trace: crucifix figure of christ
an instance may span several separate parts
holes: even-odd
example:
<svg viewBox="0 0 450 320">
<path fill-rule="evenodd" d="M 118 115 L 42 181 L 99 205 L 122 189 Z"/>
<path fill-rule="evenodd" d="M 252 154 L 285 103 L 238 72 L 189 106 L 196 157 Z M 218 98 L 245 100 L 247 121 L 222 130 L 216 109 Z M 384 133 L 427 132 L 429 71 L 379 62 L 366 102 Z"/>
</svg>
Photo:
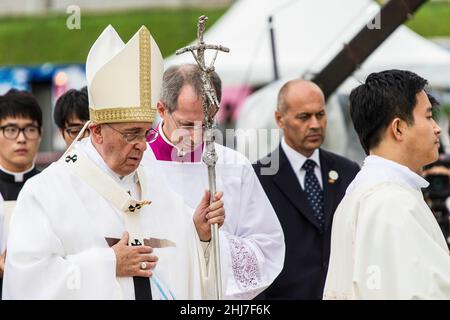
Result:
<svg viewBox="0 0 450 320">
<path fill-rule="evenodd" d="M 204 116 L 204 129 L 205 151 L 202 158 L 203 162 L 207 165 L 208 171 L 209 188 L 211 197 L 209 202 L 212 203 L 216 191 L 216 181 L 215 166 L 218 159 L 214 145 L 214 137 L 213 126 L 214 118 L 219 108 L 219 104 L 216 93 L 211 83 L 211 79 L 210 74 L 215 71 L 214 64 L 219 51 L 225 52 L 229 52 L 229 49 L 220 45 L 206 44 L 203 39 L 207 17 L 203 15 L 198 18 L 197 33 L 198 43 L 193 45 L 182 48 L 176 51 L 177 55 L 187 52 L 191 52 L 201 71 L 202 89 L 202 100 Z M 214 223 L 211 227 L 211 238 L 212 244 L 214 269 L 216 277 L 216 297 L 219 301 L 223 297 L 220 264 L 220 253 L 219 248 L 218 225 Z M 215 53 L 208 67 L 205 62 L 205 50 L 215 50 Z"/>
</svg>

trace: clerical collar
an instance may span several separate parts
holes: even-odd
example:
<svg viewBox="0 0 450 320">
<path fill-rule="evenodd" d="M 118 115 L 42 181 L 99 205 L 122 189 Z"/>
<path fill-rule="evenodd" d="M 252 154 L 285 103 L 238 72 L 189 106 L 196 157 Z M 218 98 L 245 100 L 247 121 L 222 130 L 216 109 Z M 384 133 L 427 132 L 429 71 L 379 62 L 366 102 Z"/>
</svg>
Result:
<svg viewBox="0 0 450 320">
<path fill-rule="evenodd" d="M 429 184 L 426 180 L 416 173 L 412 171 L 407 167 L 396 162 L 374 155 L 370 155 L 365 158 L 362 168 L 348 188 L 346 193 L 350 193 L 352 192 L 364 184 L 372 183 L 373 184 L 381 182 L 391 182 L 420 191 L 422 188 L 426 188 Z"/>
<path fill-rule="evenodd" d="M 174 148 L 178 148 L 173 144 L 171 142 L 165 135 L 162 128 L 163 124 L 163 118 L 158 125 L 158 130 L 159 134 L 165 143 Z"/>
<path fill-rule="evenodd" d="M 162 120 L 158 125 L 158 132 L 159 134 L 156 140 L 151 143 L 150 146 L 156 159 L 160 161 L 190 162 L 200 162 L 202 157 L 203 151 L 203 143 L 198 146 L 194 151 L 183 154 L 181 154 L 176 146 L 170 142 L 170 141 L 165 135 L 162 128 L 163 122 Z"/>
<path fill-rule="evenodd" d="M 7 170 L 0 166 L 0 169 L 2 174 L 2 178 L 4 178 L 4 180 L 8 180 L 8 181 L 17 183 L 24 182 L 29 177 L 29 173 L 31 173 L 35 168 L 35 164 L 33 163 L 31 167 L 28 169 L 22 172 L 12 172 Z"/>
<path fill-rule="evenodd" d="M 138 180 L 138 177 L 135 171 L 125 176 L 121 176 L 114 172 L 109 167 L 95 148 L 92 143 L 90 138 L 85 138 L 78 142 L 78 144 L 90 159 L 96 163 L 100 168 L 106 172 L 117 182 L 122 186 L 135 184 Z"/>
<path fill-rule="evenodd" d="M 285 138 L 283 135 L 281 143 L 281 146 L 295 172 L 299 172 L 302 168 L 303 165 L 305 161 L 309 159 L 313 160 L 316 164 L 316 165 L 320 170 L 320 164 L 319 149 L 315 149 L 313 153 L 310 157 L 306 157 L 288 145 L 285 140 Z"/>
</svg>

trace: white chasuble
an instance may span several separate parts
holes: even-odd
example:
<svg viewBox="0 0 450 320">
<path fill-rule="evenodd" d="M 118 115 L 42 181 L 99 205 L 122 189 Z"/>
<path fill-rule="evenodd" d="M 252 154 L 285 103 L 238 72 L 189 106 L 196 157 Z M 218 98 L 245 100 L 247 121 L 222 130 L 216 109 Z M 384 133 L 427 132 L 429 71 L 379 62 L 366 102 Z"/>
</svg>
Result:
<svg viewBox="0 0 450 320">
<path fill-rule="evenodd" d="M 224 299 L 252 299 L 270 285 L 281 271 L 284 262 L 285 248 L 283 231 L 275 212 L 260 183 L 249 161 L 241 154 L 231 149 L 215 144 L 218 160 L 216 167 L 216 190 L 224 193 L 223 199 L 225 211 L 225 223 L 219 230 L 221 265 Z M 157 160 L 151 146 L 144 153 L 142 165 L 154 171 L 158 170 L 165 176 L 170 188 L 183 197 L 189 207 L 195 207 L 199 202 L 205 190 L 209 189 L 207 167 L 203 162 L 189 162 L 163 161 Z"/>
<path fill-rule="evenodd" d="M 105 191 L 100 191 L 92 184 L 85 181 L 75 171 L 68 168 L 69 164 L 84 166 L 83 161 L 87 162 L 89 166 L 98 165 L 98 159 L 88 157 L 92 151 L 89 139 L 85 139 L 75 145 L 64 160 L 52 164 L 40 174 L 28 180 L 19 196 L 11 221 L 5 272 L 3 299 L 135 299 L 133 277 L 116 277 L 116 261 L 114 251 L 110 247 L 106 239 L 120 239 L 129 226 L 124 211 L 108 199 Z M 140 168 L 139 179 L 142 200 L 150 200 L 150 204 L 142 206 L 136 216 L 138 228 L 130 233 L 140 233 L 144 242 L 154 247 L 154 253 L 159 259 L 150 281 L 153 299 L 204 299 L 211 290 L 210 285 L 214 282 L 205 261 L 204 253 L 192 220 L 192 209 L 188 208 L 180 197 L 165 187 L 163 178 L 156 173 Z M 97 169 L 104 175 L 106 169 L 99 165 Z M 111 190 L 110 185 L 103 185 L 104 190 Z"/>
<path fill-rule="evenodd" d="M 362 169 L 350 186 L 345 197 L 339 205 L 334 217 L 332 229 L 330 262 L 324 292 L 324 299 L 450 299 L 450 261 L 449 250 L 442 232 L 435 218 L 425 202 L 419 188 L 426 187 L 426 181 L 405 167 L 391 161 L 375 156 L 368 156 Z"/>
</svg>

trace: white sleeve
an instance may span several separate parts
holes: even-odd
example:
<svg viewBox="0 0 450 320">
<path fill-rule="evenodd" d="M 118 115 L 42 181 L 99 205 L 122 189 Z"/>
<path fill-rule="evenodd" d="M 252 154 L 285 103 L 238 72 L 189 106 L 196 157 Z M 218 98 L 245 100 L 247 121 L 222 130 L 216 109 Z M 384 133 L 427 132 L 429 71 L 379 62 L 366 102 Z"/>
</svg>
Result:
<svg viewBox="0 0 450 320">
<path fill-rule="evenodd" d="M 83 251 L 71 254 L 69 247 L 63 247 L 62 242 L 55 231 L 42 203 L 28 189 L 26 184 L 22 191 L 11 219 L 11 224 L 9 236 L 3 287 L 3 299 L 99 299 L 116 298 L 118 284 L 116 280 L 115 269 L 115 254 L 111 248 L 87 247 Z"/>
<path fill-rule="evenodd" d="M 251 165 L 247 164 L 244 169 L 240 199 L 239 212 L 230 214 L 238 215 L 237 225 L 229 226 L 228 231 L 220 230 L 222 264 L 222 273 L 227 282 L 226 287 L 225 299 L 252 299 L 270 285 L 282 270 L 285 253 L 284 235 L 279 220 L 256 175 Z"/>
<path fill-rule="evenodd" d="M 450 258 L 448 249 L 441 245 L 439 237 L 443 235 L 435 222 L 431 212 L 423 212 L 424 208 L 417 205 L 417 201 L 411 197 L 399 200 L 398 197 L 389 196 L 380 201 L 367 201 L 361 205 L 354 242 L 354 261 L 353 288 L 356 297 L 362 297 L 366 299 L 450 299 Z M 430 214 L 430 219 L 427 224 L 416 218 L 421 210 L 422 217 Z M 440 235 L 429 230 L 437 231 Z"/>
</svg>

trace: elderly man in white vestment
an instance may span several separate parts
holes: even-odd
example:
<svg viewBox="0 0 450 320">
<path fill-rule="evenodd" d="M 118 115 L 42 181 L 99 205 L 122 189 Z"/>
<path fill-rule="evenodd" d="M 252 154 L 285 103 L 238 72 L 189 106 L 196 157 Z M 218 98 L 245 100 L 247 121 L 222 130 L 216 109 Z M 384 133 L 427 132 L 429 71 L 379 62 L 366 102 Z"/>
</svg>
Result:
<svg viewBox="0 0 450 320">
<path fill-rule="evenodd" d="M 398 70 L 389 70 L 370 74 L 364 83 L 353 90 L 350 95 L 350 112 L 353 123 L 362 145 L 368 155 L 361 170 L 347 189 L 346 194 L 336 211 L 332 228 L 331 253 L 324 294 L 324 299 L 450 299 L 450 258 L 447 244 L 436 220 L 424 200 L 421 190 L 429 184 L 420 175 L 421 167 L 438 160 L 439 137 L 441 130 L 432 117 L 433 106 L 438 102 L 424 90 L 428 81 L 411 72 Z"/>
<path fill-rule="evenodd" d="M 281 226 L 274 210 L 261 185 L 248 159 L 232 149 L 216 143 L 215 147 L 218 157 L 216 167 L 217 187 L 224 192 L 224 206 L 227 212 L 227 219 L 219 233 L 221 263 L 224 297 L 228 299 L 251 299 L 271 284 L 283 267 L 285 251 L 284 236 Z M 157 127 L 158 133 L 150 142 L 150 146 L 144 154 L 143 165 L 154 169 L 158 167 L 166 177 L 172 189 L 182 196 L 190 206 L 208 187 L 207 166 L 202 162 L 203 148 L 203 120 L 201 72 L 197 65 L 188 64 L 169 67 L 164 73 L 161 98 L 157 105 L 158 112 L 162 120 Z M 212 87 L 215 89 L 219 102 L 221 97 L 221 81 L 217 73 L 213 72 L 211 76 Z"/>
<path fill-rule="evenodd" d="M 166 188 L 164 177 L 139 166 L 156 111 L 155 107 L 161 84 L 163 67 L 162 56 L 149 31 L 143 26 L 125 45 L 112 27 L 108 25 L 91 49 L 86 62 L 90 111 L 90 137 L 74 142 L 61 159 L 27 182 L 20 195 L 11 222 L 4 282 L 4 298 L 9 299 L 204 299 L 213 291 L 214 275 L 209 266 L 210 223 L 224 224 L 224 211 L 220 193 L 215 194 L 215 201 L 209 204 L 209 193 L 204 194 L 195 212 L 185 205 L 183 199 Z"/>
</svg>

